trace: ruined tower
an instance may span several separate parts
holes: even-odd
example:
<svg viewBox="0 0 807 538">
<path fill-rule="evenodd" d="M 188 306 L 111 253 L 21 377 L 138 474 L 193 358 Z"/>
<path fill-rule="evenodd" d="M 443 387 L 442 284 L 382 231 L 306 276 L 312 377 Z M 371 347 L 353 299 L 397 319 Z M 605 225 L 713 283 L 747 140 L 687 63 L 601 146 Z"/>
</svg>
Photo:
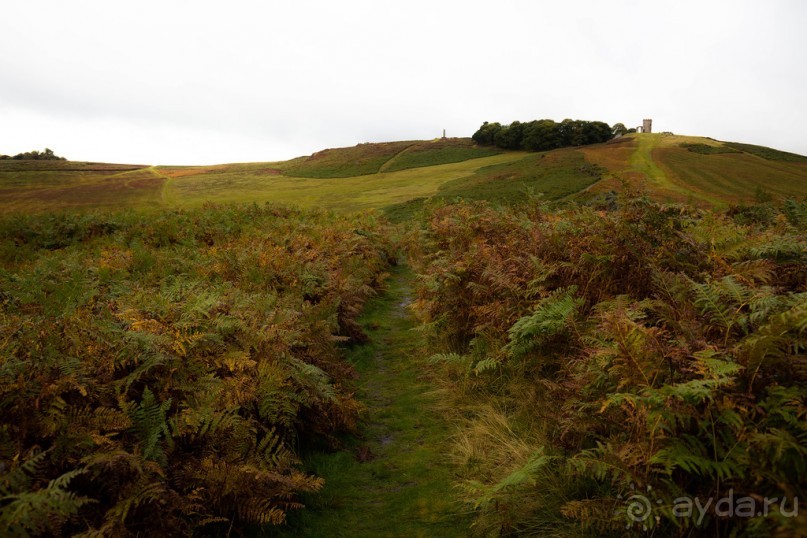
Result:
<svg viewBox="0 0 807 538">
<path fill-rule="evenodd" d="M 651 133 L 652 131 L 652 119 L 645 119 L 643 120 L 642 131 L 644 133 Z"/>
</svg>

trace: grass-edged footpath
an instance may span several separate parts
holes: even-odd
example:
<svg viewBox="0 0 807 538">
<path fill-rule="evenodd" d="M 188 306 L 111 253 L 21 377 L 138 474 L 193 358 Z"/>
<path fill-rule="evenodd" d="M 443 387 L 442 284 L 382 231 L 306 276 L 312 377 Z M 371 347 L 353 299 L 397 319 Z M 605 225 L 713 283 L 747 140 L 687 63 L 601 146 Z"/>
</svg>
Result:
<svg viewBox="0 0 807 538">
<path fill-rule="evenodd" d="M 399 537 L 466 536 L 471 522 L 455 496 L 454 471 L 446 455 L 453 430 L 437 403 L 421 333 L 415 331 L 417 324 L 409 308 L 412 297 L 411 288 L 414 276 L 408 266 L 400 265 L 393 269 L 382 293 L 368 302 L 359 322 L 369 337 L 368 343 L 352 347 L 347 356 L 359 375 L 357 398 L 365 407 L 358 433 L 350 438 L 343 450 L 306 453 L 303 457 L 308 471 L 325 479 L 325 486 L 316 493 L 304 497 L 307 509 L 291 514 L 287 528 L 271 530 L 270 535 L 351 537 L 358 536 Z"/>
</svg>

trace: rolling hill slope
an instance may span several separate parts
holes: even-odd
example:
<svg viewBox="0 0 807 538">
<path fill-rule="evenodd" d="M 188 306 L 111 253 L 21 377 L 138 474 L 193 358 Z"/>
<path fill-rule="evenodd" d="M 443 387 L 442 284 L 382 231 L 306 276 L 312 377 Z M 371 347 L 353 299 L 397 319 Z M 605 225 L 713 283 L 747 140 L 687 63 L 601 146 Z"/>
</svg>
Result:
<svg viewBox="0 0 807 538">
<path fill-rule="evenodd" d="M 596 192 L 619 188 L 622 180 L 645 190 L 651 197 L 662 200 L 690 201 L 703 205 L 722 205 L 752 200 L 761 192 L 780 197 L 797 197 L 807 195 L 807 158 L 763 148 L 768 151 L 752 150 L 760 147 L 720 142 L 706 138 L 656 134 L 642 134 L 626 137 L 604 144 L 581 149 L 589 162 L 602 166 L 609 171 L 609 175 L 590 190 Z"/>
<path fill-rule="evenodd" d="M 374 208 L 408 212 L 428 199 L 473 198 L 509 203 L 525 199 L 530 194 L 541 194 L 547 199 L 587 199 L 628 186 L 645 191 L 651 198 L 713 207 L 753 200 L 762 194 L 776 198 L 807 196 L 807 158 L 757 146 L 719 142 L 708 138 L 654 134 L 629 135 L 603 144 L 538 153 L 508 152 L 477 146 L 469 139 L 392 142 L 326 150 L 290 161 L 190 167 L 124 165 L 54 161 L 0 161 L 0 210 L 29 212 L 62 209 L 180 207 L 198 206 L 206 202 L 277 202 L 347 211 Z"/>
</svg>

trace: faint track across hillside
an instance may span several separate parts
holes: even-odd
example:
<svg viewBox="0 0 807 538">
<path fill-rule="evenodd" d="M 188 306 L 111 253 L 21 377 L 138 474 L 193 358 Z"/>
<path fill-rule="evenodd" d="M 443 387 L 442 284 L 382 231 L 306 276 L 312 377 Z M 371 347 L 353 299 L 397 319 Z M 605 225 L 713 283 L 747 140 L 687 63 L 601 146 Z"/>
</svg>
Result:
<svg viewBox="0 0 807 538">
<path fill-rule="evenodd" d="M 414 148 L 418 144 L 411 144 L 393 156 L 381 165 L 378 170 L 378 173 L 382 173 L 389 169 L 396 160 L 401 156 Z"/>
<path fill-rule="evenodd" d="M 147 169 L 157 177 L 164 179 L 160 195 L 161 201 L 164 205 L 169 205 L 174 201 L 170 199 L 167 191 L 171 182 L 173 178 L 159 171 L 156 166 L 152 166 Z"/>
<path fill-rule="evenodd" d="M 659 166 L 653 156 L 653 150 L 659 146 L 659 135 L 644 134 L 638 135 L 636 148 L 630 159 L 630 164 L 633 169 L 644 174 L 647 182 L 651 185 L 653 190 L 664 191 L 670 191 L 685 198 L 698 198 L 714 205 L 721 205 L 721 201 L 698 190 L 693 186 L 685 187 L 673 181 Z"/>
</svg>

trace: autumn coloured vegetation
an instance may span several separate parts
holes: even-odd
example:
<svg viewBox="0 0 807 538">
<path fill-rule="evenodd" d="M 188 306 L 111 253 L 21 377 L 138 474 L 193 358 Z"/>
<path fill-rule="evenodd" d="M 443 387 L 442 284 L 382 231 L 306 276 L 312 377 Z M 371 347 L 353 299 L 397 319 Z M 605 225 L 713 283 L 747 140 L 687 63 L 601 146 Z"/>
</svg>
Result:
<svg viewBox="0 0 807 538">
<path fill-rule="evenodd" d="M 287 162 L 193 167 L 157 167 L 8 159 L 0 163 L 0 448 L 0 534 L 15 536 L 614 536 L 807 536 L 807 510 L 795 508 L 807 498 L 807 209 L 802 159 L 776 150 L 697 137 L 644 134 L 594 144 L 611 133 L 596 122 L 542 122 L 482 125 L 490 146 L 463 139 L 367 144 L 321 152 Z M 758 501 L 761 510 L 726 515 L 716 502 L 729 497 Z M 686 513 L 681 499 L 712 504 Z"/>
<path fill-rule="evenodd" d="M 0 223 L 0 414 L 0 460 L 4 468 L 0 484 L 0 527 L 12 535 L 186 535 L 283 522 L 287 511 L 299 508 L 298 494 L 319 490 L 323 479 L 303 472 L 299 465 L 298 451 L 309 445 L 333 446 L 337 435 L 354 430 L 361 405 L 353 396 L 353 369 L 341 359 L 340 346 L 364 339 L 354 321 L 364 302 L 382 282 L 393 255 L 381 225 L 369 217 L 348 218 L 271 206 L 211 207 L 196 211 L 163 213 L 152 218 L 126 213 L 5 218 Z"/>
<path fill-rule="evenodd" d="M 794 502 L 807 494 L 807 361 L 807 255 L 804 231 L 807 221 L 807 205 L 790 202 L 778 211 L 738 207 L 729 214 L 654 203 L 642 198 L 622 198 L 611 208 L 584 207 L 556 210 L 535 203 L 514 211 L 494 208 L 486 203 L 468 203 L 437 208 L 411 240 L 415 270 L 420 273 L 415 307 L 429 333 L 438 382 L 444 386 L 443 412 L 452 413 L 460 425 L 451 457 L 461 473 L 460 496 L 476 514 L 475 528 L 483 535 L 621 536 L 638 521 L 657 535 L 792 535 L 805 529 L 805 513 L 794 516 Z M 694 511 L 687 516 L 675 498 L 716 499 L 730 492 L 735 495 L 774 499 L 767 517 L 728 519 Z M 653 501 L 651 518 L 631 520 L 621 500 L 633 495 L 638 487 Z"/>
</svg>

